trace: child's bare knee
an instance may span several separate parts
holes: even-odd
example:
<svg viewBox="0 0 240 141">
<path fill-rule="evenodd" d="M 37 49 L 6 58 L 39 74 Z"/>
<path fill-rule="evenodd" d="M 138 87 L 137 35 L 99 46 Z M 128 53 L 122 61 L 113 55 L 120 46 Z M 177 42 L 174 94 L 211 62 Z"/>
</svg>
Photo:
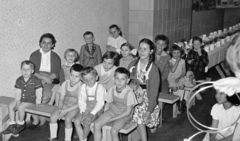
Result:
<svg viewBox="0 0 240 141">
<path fill-rule="evenodd" d="M 65 122 L 67 123 L 71 123 L 72 122 L 72 118 L 68 117 L 65 117 Z"/>
<path fill-rule="evenodd" d="M 58 119 L 58 115 L 53 113 L 50 117 L 50 121 L 52 122 L 56 122 Z"/>
<path fill-rule="evenodd" d="M 184 89 L 184 85 L 183 85 L 178 88 L 182 90 Z"/>
<path fill-rule="evenodd" d="M 10 103 L 9 106 L 10 109 L 16 109 L 14 108 L 18 105 L 16 105 L 16 101 L 14 101 Z"/>
<path fill-rule="evenodd" d="M 111 134 L 114 135 L 118 135 L 118 133 L 119 131 L 114 128 L 111 129 Z"/>
<path fill-rule="evenodd" d="M 101 129 L 101 125 L 102 127 L 101 122 L 95 121 L 94 124 L 94 128 L 97 129 Z"/>
<path fill-rule="evenodd" d="M 18 107 L 18 111 L 24 111 L 25 109 L 25 105 L 24 107 L 21 103 Z"/>
</svg>

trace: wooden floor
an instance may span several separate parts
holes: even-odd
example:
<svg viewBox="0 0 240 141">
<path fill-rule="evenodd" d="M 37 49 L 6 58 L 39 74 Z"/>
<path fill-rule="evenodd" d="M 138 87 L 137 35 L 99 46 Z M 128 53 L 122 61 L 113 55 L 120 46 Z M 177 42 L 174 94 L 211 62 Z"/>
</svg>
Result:
<svg viewBox="0 0 240 141">
<path fill-rule="evenodd" d="M 163 126 L 160 128 L 153 134 L 149 132 L 149 141 L 183 141 L 183 139 L 188 137 L 192 135 L 198 131 L 190 124 L 190 123 L 187 117 L 186 112 L 181 114 L 176 118 L 172 118 L 172 105 L 166 105 L 165 109 L 164 110 L 164 117 Z M 206 125 L 210 125 L 211 123 L 211 119 L 210 112 L 211 108 L 216 102 L 214 96 L 214 90 L 209 89 L 202 93 L 203 100 L 200 101 L 196 100 L 196 105 L 192 107 L 190 111 L 191 111 L 194 117 L 202 123 Z M 38 127 L 34 130 L 30 130 L 27 128 L 23 131 L 21 133 L 19 137 L 11 137 L 10 141 L 47 141 L 50 136 L 49 127 L 49 123 L 46 123 L 43 127 Z M 61 121 L 59 125 L 59 141 L 63 141 L 64 139 L 64 123 Z M 215 69 L 210 69 L 207 77 L 211 77 L 213 81 L 220 78 Z M 204 135 L 205 134 L 202 134 L 193 139 L 192 141 L 201 141 Z M 91 135 L 90 134 L 89 141 L 93 141 L 93 136 Z M 124 135 L 123 139 L 125 140 L 127 139 Z M 73 139 L 73 141 L 77 141 L 79 139 Z"/>
</svg>

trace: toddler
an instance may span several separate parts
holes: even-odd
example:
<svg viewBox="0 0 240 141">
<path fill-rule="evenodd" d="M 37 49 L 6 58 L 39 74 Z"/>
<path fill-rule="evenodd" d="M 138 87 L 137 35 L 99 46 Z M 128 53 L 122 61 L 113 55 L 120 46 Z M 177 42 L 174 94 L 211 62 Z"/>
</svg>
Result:
<svg viewBox="0 0 240 141">
<path fill-rule="evenodd" d="M 30 61 L 26 60 L 21 63 L 21 70 L 22 76 L 21 76 L 16 80 L 15 87 L 15 100 L 9 104 L 8 109 L 10 121 L 9 125 L 6 130 L 3 131 L 2 134 L 10 134 L 16 135 L 25 128 L 25 120 L 24 122 L 25 114 L 25 108 L 31 105 L 36 104 L 37 107 L 41 107 L 42 89 L 42 85 L 41 80 L 34 75 L 34 64 Z M 38 116 L 32 115 L 33 119 L 33 125 L 37 125 L 39 121 L 39 120 Z M 15 114 L 17 110 L 18 112 L 18 118 L 16 123 L 15 119 Z"/>
</svg>

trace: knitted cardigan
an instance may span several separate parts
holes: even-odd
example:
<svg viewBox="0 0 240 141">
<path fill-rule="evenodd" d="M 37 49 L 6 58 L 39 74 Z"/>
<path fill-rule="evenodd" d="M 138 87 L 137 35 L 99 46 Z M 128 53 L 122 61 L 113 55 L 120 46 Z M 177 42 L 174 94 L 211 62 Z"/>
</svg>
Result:
<svg viewBox="0 0 240 141">
<path fill-rule="evenodd" d="M 159 89 L 160 83 L 160 75 L 158 67 L 153 63 L 152 64 L 152 65 L 148 78 L 150 78 L 146 80 L 147 94 L 148 99 L 149 101 L 147 109 L 148 112 L 152 113 L 158 102 Z M 129 68 L 129 69 L 135 66 L 135 70 L 137 70 L 137 64 L 138 60 L 134 60 L 130 63 Z M 137 73 L 131 72 L 131 76 L 136 77 Z"/>
<path fill-rule="evenodd" d="M 60 57 L 54 52 L 52 50 L 50 56 L 52 57 L 50 58 L 51 62 L 51 72 L 49 73 L 54 73 L 56 76 L 56 78 L 59 78 L 61 66 L 61 61 Z M 35 65 L 35 73 L 39 73 L 39 71 L 41 63 L 41 54 L 39 49 L 35 51 L 30 55 L 30 61 L 32 61 Z"/>
</svg>

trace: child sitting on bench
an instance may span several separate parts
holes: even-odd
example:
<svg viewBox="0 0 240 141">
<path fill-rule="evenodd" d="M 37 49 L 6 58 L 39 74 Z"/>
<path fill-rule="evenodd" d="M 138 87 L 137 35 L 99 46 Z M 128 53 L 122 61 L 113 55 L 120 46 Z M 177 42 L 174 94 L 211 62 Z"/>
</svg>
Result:
<svg viewBox="0 0 240 141">
<path fill-rule="evenodd" d="M 106 89 L 100 84 L 96 81 L 98 78 L 97 71 L 92 67 L 87 67 L 83 69 L 82 74 L 82 78 L 85 84 L 82 85 L 80 90 L 79 93 L 78 104 L 79 102 L 80 111 L 74 119 L 74 122 L 77 133 L 80 141 L 86 141 L 88 135 L 90 131 L 90 126 L 93 121 L 98 118 L 101 113 L 102 115 L 102 109 L 104 105 L 104 98 L 106 93 Z"/>
<path fill-rule="evenodd" d="M 133 108 L 137 103 L 135 96 L 132 89 L 127 85 L 128 81 L 129 81 L 130 73 L 126 68 L 120 67 L 118 68 L 117 68 L 114 74 L 114 76 L 115 86 L 111 87 L 107 92 L 106 99 L 107 103 L 105 106 L 105 112 L 95 121 L 94 126 L 94 141 L 101 141 L 102 137 L 101 130 L 104 125 L 108 123 L 113 123 L 111 130 L 111 134 L 112 138 L 113 141 L 119 141 L 118 133 L 125 125 L 129 123 L 132 118 Z"/>
<path fill-rule="evenodd" d="M 22 76 L 21 76 L 16 80 L 15 89 L 15 101 L 11 102 L 8 108 L 9 115 L 10 119 L 10 124 L 7 128 L 7 129 L 2 132 L 2 134 L 8 134 L 13 133 L 11 134 L 16 135 L 25 128 L 25 123 L 24 119 L 25 115 L 25 108 L 33 104 L 37 104 L 37 107 L 40 107 L 42 95 L 42 85 L 41 80 L 34 75 L 33 76 L 34 68 L 34 64 L 30 61 L 26 60 L 21 63 L 21 70 Z M 39 120 L 37 116 L 32 115 L 33 119 L 33 124 L 38 124 Z M 15 113 L 16 109 L 18 112 L 18 120 L 17 118 L 15 122 Z"/>
<path fill-rule="evenodd" d="M 58 108 L 51 114 L 50 119 L 50 141 L 58 141 L 57 136 L 58 125 L 57 123 L 58 119 L 65 117 L 65 141 L 70 141 L 71 139 L 73 127 L 72 129 L 72 121 L 79 111 L 78 102 L 78 93 L 82 84 L 81 79 L 81 72 L 83 68 L 80 64 L 74 64 L 70 69 L 70 79 L 63 82 L 59 90 L 60 99 L 59 101 Z"/>
</svg>

